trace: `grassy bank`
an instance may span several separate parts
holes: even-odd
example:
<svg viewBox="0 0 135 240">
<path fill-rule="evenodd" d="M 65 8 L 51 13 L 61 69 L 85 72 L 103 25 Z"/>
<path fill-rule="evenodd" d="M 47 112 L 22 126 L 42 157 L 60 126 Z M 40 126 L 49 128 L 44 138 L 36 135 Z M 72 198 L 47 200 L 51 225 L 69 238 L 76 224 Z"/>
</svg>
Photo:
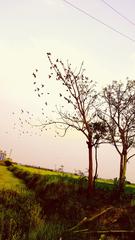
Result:
<svg viewBox="0 0 135 240">
<path fill-rule="evenodd" d="M 44 219 L 42 215 L 42 210 L 40 204 L 36 201 L 35 194 L 29 190 L 28 189 L 22 180 L 15 177 L 12 172 L 8 171 L 6 166 L 1 165 L 0 168 L 0 240 L 36 240 L 38 236 L 40 237 L 41 228 L 44 226 Z"/>
<path fill-rule="evenodd" d="M 134 211 L 135 213 L 134 185 L 130 184 L 127 185 L 128 194 L 123 195 L 123 199 L 117 199 L 115 193 L 115 184 L 110 180 L 98 179 L 96 183 L 96 190 L 93 196 L 87 199 L 86 189 L 87 187 L 87 181 L 86 177 L 80 177 L 75 175 L 55 172 L 16 165 L 9 168 L 18 178 L 23 179 L 28 188 L 35 192 L 36 197 L 42 206 L 43 214 L 46 218 L 46 222 L 44 230 L 43 239 L 48 240 L 48 239 L 57 240 L 62 236 L 62 240 L 75 240 L 98 239 L 104 235 L 104 239 L 128 239 L 128 235 L 134 237 L 135 216 Z M 116 233 L 108 233 L 111 228 Z M 118 231 L 122 230 L 122 232 Z"/>
</svg>

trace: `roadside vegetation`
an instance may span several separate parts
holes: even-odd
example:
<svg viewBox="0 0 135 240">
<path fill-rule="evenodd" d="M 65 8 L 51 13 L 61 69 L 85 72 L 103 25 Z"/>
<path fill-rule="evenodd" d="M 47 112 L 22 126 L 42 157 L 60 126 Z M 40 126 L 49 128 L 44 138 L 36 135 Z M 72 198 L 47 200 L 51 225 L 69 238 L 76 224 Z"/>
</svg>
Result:
<svg viewBox="0 0 135 240">
<path fill-rule="evenodd" d="M 34 240 L 39 238 L 40 240 L 40 232 L 44 222 L 44 219 L 41 213 L 42 213 L 40 204 L 36 201 L 35 194 L 29 190 L 27 188 L 23 181 L 23 180 L 16 178 L 15 177 L 12 173 L 13 172 L 8 171 L 6 166 L 2 165 L 0 165 L 0 240 L 27 240 L 32 239 Z"/>
<path fill-rule="evenodd" d="M 64 173 L 59 173 L 47 170 L 39 169 L 19 165 L 9 166 L 9 170 L 18 178 L 23 179 L 29 190 L 35 193 L 35 197 L 42 209 L 42 215 L 46 218 L 41 230 L 42 236 L 38 239 L 53 240 L 71 240 L 102 239 L 134 239 L 135 235 L 135 188 L 135 184 L 127 184 L 125 193 L 121 197 L 117 193 L 117 188 L 118 186 L 117 179 L 113 180 L 96 179 L 96 187 L 93 196 L 88 198 L 87 191 L 87 178 L 85 177 Z"/>
</svg>

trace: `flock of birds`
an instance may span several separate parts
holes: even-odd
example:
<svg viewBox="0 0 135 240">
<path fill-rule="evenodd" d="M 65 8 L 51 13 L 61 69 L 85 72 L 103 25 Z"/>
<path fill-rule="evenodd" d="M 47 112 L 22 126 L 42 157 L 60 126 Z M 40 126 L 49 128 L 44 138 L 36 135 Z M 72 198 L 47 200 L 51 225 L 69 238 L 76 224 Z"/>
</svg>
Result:
<svg viewBox="0 0 135 240">
<path fill-rule="evenodd" d="M 17 131 L 18 132 L 20 136 L 25 135 L 31 136 L 36 135 L 37 135 L 41 136 L 45 129 L 46 131 L 52 127 L 47 123 L 50 121 L 48 117 L 46 115 L 46 107 L 48 106 L 47 97 L 49 94 L 50 96 L 50 92 L 47 92 L 45 88 L 45 84 L 37 80 L 38 78 L 38 69 L 34 69 L 36 70 L 32 73 L 33 79 L 34 91 L 37 95 L 38 98 L 42 98 L 40 97 L 45 96 L 45 101 L 44 101 L 42 106 L 40 115 L 41 115 L 41 119 L 43 119 L 43 124 L 42 126 L 39 115 L 37 119 L 36 115 L 27 110 L 21 109 L 20 108 L 19 112 L 13 112 L 14 118 L 13 129 Z M 67 99 L 64 95 L 64 92 L 63 94 L 59 92 L 58 95 L 61 98 L 65 100 L 66 100 L 67 103 L 70 103 L 71 99 L 70 101 L 71 96 L 67 96 L 69 97 Z M 51 72 L 48 76 L 49 80 L 52 77 L 53 73 Z M 64 107 L 64 105 L 60 105 L 61 109 L 65 108 Z M 49 56 L 52 54 L 48 53 L 46 54 Z M 53 113 L 56 111 L 52 110 L 51 112 Z M 58 63 L 58 59 L 57 58 L 56 63 Z M 55 136 L 56 138 L 57 133 L 57 131 Z M 52 69 L 52 66 L 49 68 Z M 68 91 L 68 90 L 69 89 L 65 90 Z"/>
<path fill-rule="evenodd" d="M 51 129 L 50 125 L 49 127 L 45 126 L 49 120 L 47 116 L 46 115 L 46 107 L 48 106 L 48 102 L 46 101 L 45 100 L 44 105 L 41 109 L 41 116 L 44 117 L 44 127 L 42 126 L 38 127 L 37 125 L 40 125 L 38 120 L 35 119 L 39 119 L 39 115 L 38 118 L 36 116 L 36 115 L 27 110 L 21 109 L 17 112 L 12 112 L 12 114 L 14 117 L 13 121 L 14 121 L 13 125 L 13 129 L 17 131 L 20 137 L 21 136 L 25 135 L 29 136 L 33 136 L 35 135 L 40 136 L 42 135 L 44 131 L 50 130 Z M 38 97 L 42 97 L 45 94 L 50 95 L 50 92 L 45 93 L 44 89 L 45 85 L 43 83 L 39 83 L 37 80 L 38 69 L 35 69 L 35 72 L 32 73 L 34 79 L 33 80 L 34 90 L 37 94 Z M 59 93 L 59 96 L 62 97 L 62 95 L 63 94 Z M 56 137 L 56 136 L 57 135 L 53 136 Z M 50 79 L 50 74 L 49 77 Z M 62 107 L 64 107 L 63 105 Z M 53 110 L 52 112 L 54 112 Z"/>
</svg>

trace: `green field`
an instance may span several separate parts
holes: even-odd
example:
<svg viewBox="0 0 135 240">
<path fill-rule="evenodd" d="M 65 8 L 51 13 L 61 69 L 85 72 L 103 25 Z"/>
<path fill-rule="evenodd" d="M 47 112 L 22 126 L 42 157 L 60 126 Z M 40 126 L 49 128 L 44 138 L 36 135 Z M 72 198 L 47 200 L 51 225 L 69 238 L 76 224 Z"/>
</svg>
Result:
<svg viewBox="0 0 135 240">
<path fill-rule="evenodd" d="M 42 169 L 34 167 L 19 165 L 13 165 L 15 166 L 19 169 L 21 169 L 25 171 L 28 171 L 35 174 L 46 175 L 47 175 L 64 176 L 62 175 L 68 176 L 73 178 L 77 178 L 79 177 L 71 173 L 57 172 L 59 171 L 50 170 Z"/>
<path fill-rule="evenodd" d="M 73 174 L 71 173 L 57 172 L 57 171 L 42 169 L 34 167 L 25 166 L 21 165 L 15 165 L 17 168 L 21 170 L 30 172 L 32 174 L 38 174 L 44 176 L 50 176 L 50 179 L 53 179 L 53 176 L 60 177 L 58 176 L 62 176 L 64 181 L 66 181 L 67 178 L 67 182 L 78 182 L 79 179 L 81 179 L 81 177 Z M 100 178 L 96 180 L 96 188 L 100 189 L 111 190 L 113 189 L 114 185 L 114 181 L 110 179 L 104 179 Z M 131 194 L 135 194 L 135 184 L 126 184 L 125 191 L 127 193 Z"/>
<path fill-rule="evenodd" d="M 0 189 L 10 189 L 18 191 L 18 190 L 22 189 L 26 189 L 26 185 L 24 184 L 23 180 L 16 178 L 13 174 L 13 173 L 8 170 L 6 166 L 4 166 L 0 165 Z"/>
</svg>

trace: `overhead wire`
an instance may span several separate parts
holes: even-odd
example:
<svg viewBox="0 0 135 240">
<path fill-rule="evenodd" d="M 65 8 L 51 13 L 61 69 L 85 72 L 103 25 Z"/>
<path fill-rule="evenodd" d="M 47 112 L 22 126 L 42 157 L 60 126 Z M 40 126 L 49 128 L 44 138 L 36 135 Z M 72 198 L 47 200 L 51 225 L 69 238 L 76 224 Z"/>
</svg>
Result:
<svg viewBox="0 0 135 240">
<path fill-rule="evenodd" d="M 115 12 L 124 19 L 131 24 L 135 26 L 135 23 L 128 18 L 124 15 L 118 11 L 118 10 L 113 7 L 107 2 L 105 0 L 101 0 L 101 1 Z"/>
<path fill-rule="evenodd" d="M 94 20 L 103 25 L 114 32 L 120 35 L 133 42 L 135 42 L 135 39 L 130 37 L 130 36 L 127 35 L 123 33 L 111 26 L 102 21 L 96 17 L 95 17 L 84 10 L 75 5 L 70 2 L 66 0 L 61 0 L 70 6 L 71 7 L 86 15 L 90 18 Z"/>
</svg>

